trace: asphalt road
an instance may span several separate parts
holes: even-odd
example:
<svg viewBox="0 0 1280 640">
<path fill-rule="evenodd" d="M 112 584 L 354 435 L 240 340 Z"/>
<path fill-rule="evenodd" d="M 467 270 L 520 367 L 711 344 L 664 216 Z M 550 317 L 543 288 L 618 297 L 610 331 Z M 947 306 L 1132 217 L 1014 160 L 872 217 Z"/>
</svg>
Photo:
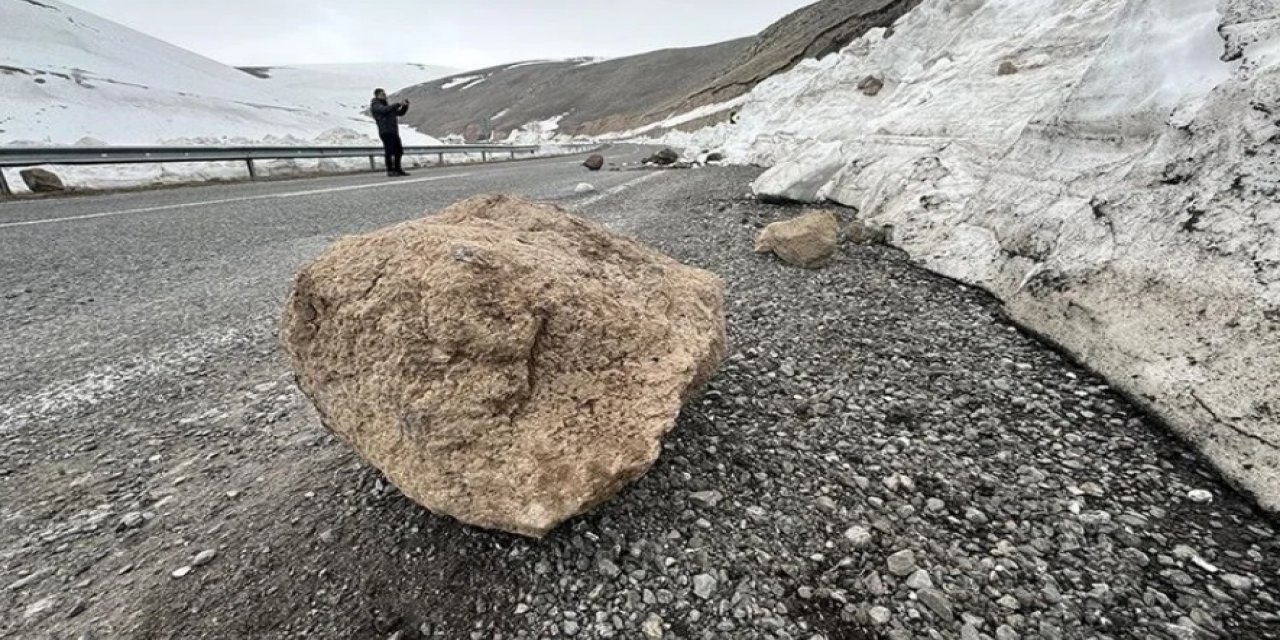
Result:
<svg viewBox="0 0 1280 640">
<path fill-rule="evenodd" d="M 978 291 L 922 271 L 891 247 L 845 245 L 821 271 L 794 269 L 750 250 L 761 227 L 799 212 L 745 197 L 756 167 L 587 173 L 577 157 L 420 171 L 407 180 L 354 176 L 0 203 L 0 638 L 315 638 L 388 639 L 645 638 L 723 640 L 1220 638 L 1280 638 L 1280 538 L 1272 521 L 1222 481 L 1210 466 L 1098 379 L 1006 322 L 996 301 Z M 320 426 L 310 403 L 297 391 L 276 339 L 281 305 L 296 270 L 336 238 L 424 215 L 465 197 L 494 191 L 556 202 L 724 279 L 731 354 L 701 396 L 687 404 L 655 467 L 618 497 L 536 541 L 474 529 L 419 508 Z M 636 162 L 643 149 L 615 148 L 606 153 L 614 163 Z M 599 189 L 593 194 L 574 193 L 584 179 Z"/>
<path fill-rule="evenodd" d="M 391 180 L 376 174 L 254 183 L 243 183 L 0 203 L 0 325 L 7 328 L 0 336 L 0 432 L 40 418 L 31 414 L 72 403 L 97 402 L 140 372 L 166 366 L 190 354 L 230 344 L 248 325 L 276 315 L 293 273 L 336 237 L 367 231 L 432 212 L 470 195 L 504 192 L 574 206 L 594 207 L 631 183 L 654 178 L 656 174 L 624 171 L 589 173 L 580 166 L 582 155 L 516 162 L 420 170 L 408 179 Z M 611 162 L 636 162 L 642 150 L 621 147 L 610 152 Z M 597 193 L 577 194 L 574 189 L 584 181 L 598 188 Z"/>
</svg>

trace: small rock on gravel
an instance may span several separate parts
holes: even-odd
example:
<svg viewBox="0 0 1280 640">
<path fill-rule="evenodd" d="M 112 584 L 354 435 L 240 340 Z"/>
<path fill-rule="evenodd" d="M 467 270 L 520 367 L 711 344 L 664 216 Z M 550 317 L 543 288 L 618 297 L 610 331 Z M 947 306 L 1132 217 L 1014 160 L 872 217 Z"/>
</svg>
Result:
<svg viewBox="0 0 1280 640">
<path fill-rule="evenodd" d="M 952 606 L 948 597 L 941 590 L 930 588 L 921 590 L 918 594 L 919 601 L 931 611 L 944 621 L 951 621 L 954 617 Z"/>
<path fill-rule="evenodd" d="M 693 578 L 693 590 L 696 595 L 704 600 L 709 599 L 713 596 L 718 585 L 715 578 L 707 574 L 699 574 Z"/>
<path fill-rule="evenodd" d="M 197 554 L 193 560 L 193 566 L 198 567 L 206 565 L 213 561 L 217 555 L 217 550 L 213 549 L 207 549 Z"/>
<path fill-rule="evenodd" d="M 663 619 L 656 614 L 650 614 L 643 623 L 642 627 L 642 631 L 645 637 L 649 640 L 661 640 L 664 636 Z"/>
<path fill-rule="evenodd" d="M 895 575 L 902 577 L 912 574 L 917 568 L 915 556 L 912 550 L 907 549 L 895 553 L 888 557 L 887 562 L 889 571 Z"/>
<path fill-rule="evenodd" d="M 996 629 L 996 636 L 998 640 L 1020 640 L 1021 636 L 1011 627 L 1007 625 L 1002 625 Z"/>
<path fill-rule="evenodd" d="M 172 577 L 176 579 L 184 578 L 186 576 L 190 574 L 193 568 L 190 566 L 184 566 L 174 570 L 171 574 Z"/>
<path fill-rule="evenodd" d="M 703 507 L 712 508 L 716 507 L 723 498 L 723 494 L 718 491 L 703 491 L 690 494 L 690 500 L 695 503 Z"/>
<path fill-rule="evenodd" d="M 1251 589 L 1253 585 L 1253 581 L 1248 577 L 1235 574 L 1225 574 L 1221 577 L 1230 587 L 1239 591 L 1247 591 Z"/>
<path fill-rule="evenodd" d="M 918 569 L 907 579 L 906 583 L 908 587 L 915 590 L 919 590 L 934 587 L 929 573 L 923 569 Z"/>
<path fill-rule="evenodd" d="M 1202 504 L 1211 503 L 1214 498 L 1212 493 L 1208 491 L 1200 489 L 1190 491 L 1187 495 L 1188 499 L 1193 502 Z"/>
<path fill-rule="evenodd" d="M 873 606 L 868 612 L 869 619 L 876 625 L 884 625 L 889 623 L 892 618 L 892 613 L 888 608 L 881 606 Z"/>
<path fill-rule="evenodd" d="M 1020 608 L 1020 604 L 1016 597 L 1006 594 L 997 600 L 997 603 L 1002 607 L 1011 611 L 1015 611 Z"/>
<path fill-rule="evenodd" d="M 860 526 L 853 526 L 846 530 L 844 537 L 856 547 L 860 548 L 869 546 L 872 542 L 872 534 L 866 527 Z"/>
<path fill-rule="evenodd" d="M 145 519 L 142 513 L 137 511 L 127 513 L 121 518 L 120 523 L 121 527 L 125 529 L 132 529 L 140 527 L 145 523 Z"/>
<path fill-rule="evenodd" d="M 48 596 L 33 603 L 26 608 L 23 613 L 23 619 L 29 621 L 39 620 L 49 614 L 55 607 L 57 603 L 57 596 Z"/>
</svg>

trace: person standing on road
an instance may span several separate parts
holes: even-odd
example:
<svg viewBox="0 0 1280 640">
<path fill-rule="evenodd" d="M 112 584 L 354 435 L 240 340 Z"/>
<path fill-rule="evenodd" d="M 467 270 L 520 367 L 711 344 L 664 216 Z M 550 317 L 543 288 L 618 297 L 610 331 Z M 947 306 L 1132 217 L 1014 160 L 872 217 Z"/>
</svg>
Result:
<svg viewBox="0 0 1280 640">
<path fill-rule="evenodd" d="M 378 87 L 375 91 L 370 109 L 378 127 L 379 135 L 384 147 L 386 171 L 389 177 L 409 176 L 401 167 L 403 148 L 399 133 L 398 117 L 407 114 L 409 107 L 409 100 L 388 104 L 386 91 Z"/>
</svg>

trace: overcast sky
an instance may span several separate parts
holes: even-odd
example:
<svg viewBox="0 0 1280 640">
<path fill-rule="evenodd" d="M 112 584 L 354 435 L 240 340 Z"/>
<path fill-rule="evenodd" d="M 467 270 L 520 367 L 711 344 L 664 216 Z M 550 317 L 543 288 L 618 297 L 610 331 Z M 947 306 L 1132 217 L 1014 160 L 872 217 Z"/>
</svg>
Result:
<svg viewBox="0 0 1280 640">
<path fill-rule="evenodd" d="M 780 17 L 815 0 L 227 0 L 64 0 L 68 3 L 217 60 L 236 65 L 344 62 L 413 62 L 471 69 L 528 59 L 598 56 L 614 57 L 661 48 L 707 44 L 756 33 Z"/>
</svg>

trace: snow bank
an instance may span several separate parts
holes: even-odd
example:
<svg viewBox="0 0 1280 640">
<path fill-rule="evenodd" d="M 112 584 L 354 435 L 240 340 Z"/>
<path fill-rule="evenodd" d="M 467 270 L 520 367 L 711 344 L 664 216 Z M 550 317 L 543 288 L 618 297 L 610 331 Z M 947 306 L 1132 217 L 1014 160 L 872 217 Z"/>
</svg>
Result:
<svg viewBox="0 0 1280 640">
<path fill-rule="evenodd" d="M 559 122 L 569 113 L 565 113 L 542 121 L 530 122 L 510 132 L 504 143 L 515 145 L 533 145 L 558 139 Z"/>
<path fill-rule="evenodd" d="M 838 54 L 807 63 L 757 86 L 739 112 L 739 123 L 664 138 L 670 143 L 722 150 L 730 160 L 772 166 L 752 187 L 760 195 L 848 204 L 871 224 L 891 228 L 892 241 L 930 269 L 985 288 L 1004 301 L 1013 318 L 1063 345 L 1160 416 L 1270 510 L 1280 509 L 1280 130 L 1280 6 L 1265 0 L 927 0 L 887 31 L 874 30 Z M 884 80 L 884 90 L 870 97 L 856 88 L 868 75 Z"/>
</svg>

